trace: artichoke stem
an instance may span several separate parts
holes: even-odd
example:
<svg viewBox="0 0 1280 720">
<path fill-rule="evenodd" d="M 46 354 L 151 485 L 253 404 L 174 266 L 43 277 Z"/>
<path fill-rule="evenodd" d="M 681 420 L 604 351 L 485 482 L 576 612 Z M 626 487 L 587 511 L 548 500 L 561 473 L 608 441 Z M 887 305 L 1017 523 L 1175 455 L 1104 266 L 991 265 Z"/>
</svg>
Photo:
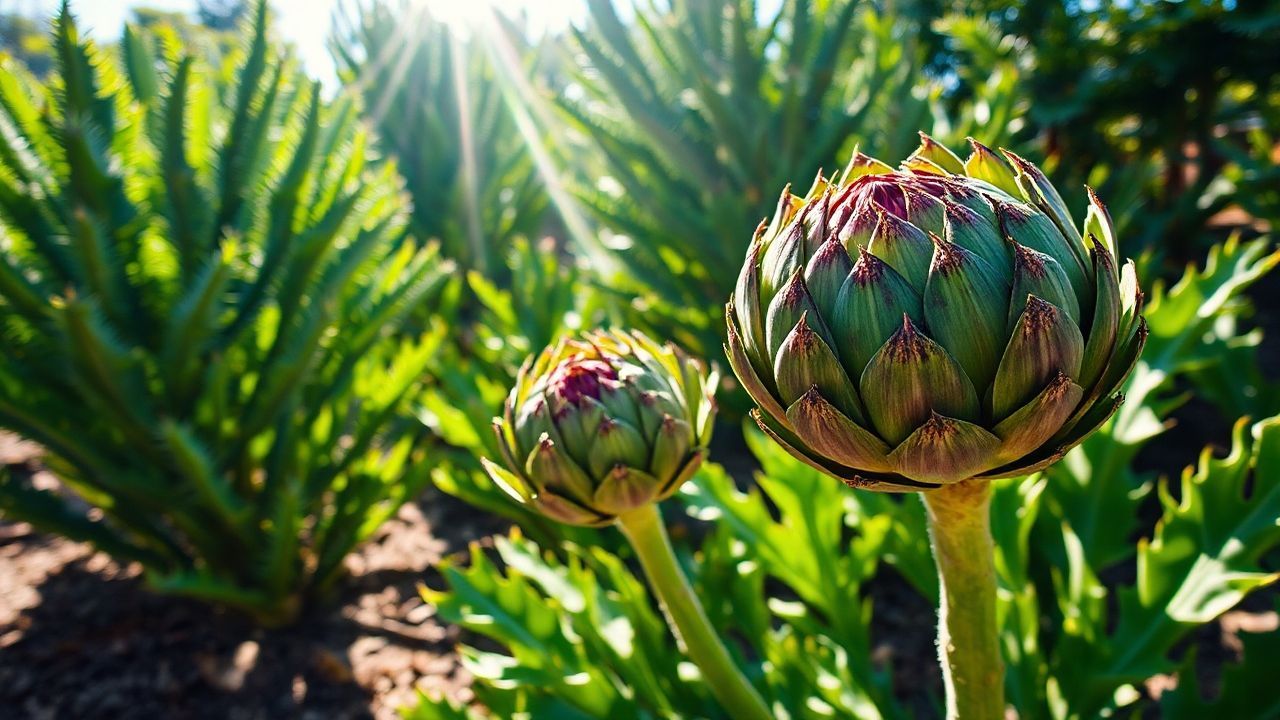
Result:
<svg viewBox="0 0 1280 720">
<path fill-rule="evenodd" d="M 718 636 L 678 564 L 656 504 L 648 503 L 637 509 L 618 516 L 618 525 L 635 551 L 646 576 L 659 601 L 670 628 L 686 654 L 699 668 L 712 692 L 730 717 L 740 720 L 770 720 L 772 716 L 761 697 L 742 674 Z"/>
<path fill-rule="evenodd" d="M 1002 720 L 1005 715 L 1003 690 L 1004 674 L 996 615 L 997 584 L 990 524 L 991 482 L 968 480 L 922 494 L 928 516 L 933 552 L 939 575 L 940 597 L 938 635 L 939 656 L 944 680 L 948 720 Z"/>
</svg>

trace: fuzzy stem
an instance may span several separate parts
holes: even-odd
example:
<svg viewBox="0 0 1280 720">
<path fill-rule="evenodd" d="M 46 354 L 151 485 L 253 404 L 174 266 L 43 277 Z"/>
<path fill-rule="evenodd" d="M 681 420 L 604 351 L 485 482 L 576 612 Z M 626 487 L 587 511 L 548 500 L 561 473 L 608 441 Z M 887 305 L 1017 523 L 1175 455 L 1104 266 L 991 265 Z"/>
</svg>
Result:
<svg viewBox="0 0 1280 720">
<path fill-rule="evenodd" d="M 677 562 L 656 504 L 650 503 L 618 517 L 618 525 L 635 551 L 647 578 L 658 598 L 672 632 L 687 654 L 700 669 L 712 692 L 731 718 L 742 720 L 770 720 L 772 716 L 761 697 L 741 673 L 715 631 Z"/>
<path fill-rule="evenodd" d="M 938 635 L 939 656 L 945 685 L 948 720 L 1002 720 L 1005 714 L 1003 693 L 1004 667 L 1001 654 L 996 616 L 996 578 L 993 542 L 990 531 L 991 483 L 971 479 L 922 494 L 928 516 L 933 552 L 938 570 L 940 595 Z"/>
</svg>

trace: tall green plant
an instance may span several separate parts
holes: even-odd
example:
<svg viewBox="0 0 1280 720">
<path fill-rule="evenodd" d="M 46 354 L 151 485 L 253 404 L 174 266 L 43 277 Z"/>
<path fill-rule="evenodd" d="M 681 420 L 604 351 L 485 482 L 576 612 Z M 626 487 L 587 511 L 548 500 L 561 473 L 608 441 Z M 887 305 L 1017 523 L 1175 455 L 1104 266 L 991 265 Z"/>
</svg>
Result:
<svg viewBox="0 0 1280 720">
<path fill-rule="evenodd" d="M 410 223 L 418 237 L 440 239 L 445 253 L 465 267 L 489 274 L 504 284 L 510 280 L 506 262 L 508 245 L 518 236 L 534 237 L 542 231 L 549 201 L 497 84 L 488 55 L 475 39 L 462 36 L 430 14 L 425 5 L 404 0 L 371 0 L 343 6 L 330 44 L 344 81 L 363 96 L 379 149 L 398 160 L 414 204 Z"/>
<path fill-rule="evenodd" d="M 402 200 L 393 169 L 366 164 L 366 141 L 351 101 L 327 102 L 267 41 L 266 2 L 260 2 L 241 57 L 219 70 L 169 52 L 158 61 L 147 36 L 129 32 L 118 60 L 83 39 L 65 6 L 53 27 L 59 72 L 49 88 L 36 85 L 9 63 L 0 76 L 0 425 L 41 443 L 64 485 L 92 508 L 9 477 L 0 478 L 0 506 L 6 514 L 143 564 L 152 587 L 241 608 L 264 622 L 284 622 L 340 576 L 343 556 L 427 481 L 426 427 L 401 413 L 403 400 L 435 353 L 441 335 L 391 339 L 402 316 L 433 294 L 447 270 L 433 249 L 400 244 Z"/>
</svg>

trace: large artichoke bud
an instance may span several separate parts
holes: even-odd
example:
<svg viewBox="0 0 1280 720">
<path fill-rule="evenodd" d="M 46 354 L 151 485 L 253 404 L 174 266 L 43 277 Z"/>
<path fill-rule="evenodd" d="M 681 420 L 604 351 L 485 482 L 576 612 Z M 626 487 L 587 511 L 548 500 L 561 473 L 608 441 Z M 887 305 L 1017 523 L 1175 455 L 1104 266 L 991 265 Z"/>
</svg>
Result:
<svg viewBox="0 0 1280 720">
<path fill-rule="evenodd" d="M 565 339 L 526 361 L 506 402 L 504 416 L 493 422 L 505 467 L 484 459 L 483 464 L 495 482 L 516 499 L 557 520 L 576 525 L 601 526 L 613 522 L 617 515 L 669 496 L 698 468 L 705 456 L 715 413 L 713 394 L 717 374 L 708 376 L 702 365 L 671 344 L 659 345 L 638 332 L 597 332 L 578 339 Z"/>
<path fill-rule="evenodd" d="M 1102 424 L 1122 401 L 1117 391 L 1134 366 L 1147 335 L 1133 263 L 1117 268 L 1115 236 L 1107 210 L 1092 193 L 1082 236 L 1058 192 L 1035 165 L 1005 150 L 998 154 L 971 139 L 973 152 L 965 162 L 922 132 L 922 146 L 897 169 L 857 152 L 841 175 L 818 178 L 804 199 L 784 190 L 773 218 L 758 227 L 727 310 L 728 352 L 734 371 L 759 407 L 753 414 L 763 429 L 798 458 L 855 486 L 894 491 L 930 489 L 970 478 L 992 478 L 1023 474 L 1049 465 Z"/>
</svg>

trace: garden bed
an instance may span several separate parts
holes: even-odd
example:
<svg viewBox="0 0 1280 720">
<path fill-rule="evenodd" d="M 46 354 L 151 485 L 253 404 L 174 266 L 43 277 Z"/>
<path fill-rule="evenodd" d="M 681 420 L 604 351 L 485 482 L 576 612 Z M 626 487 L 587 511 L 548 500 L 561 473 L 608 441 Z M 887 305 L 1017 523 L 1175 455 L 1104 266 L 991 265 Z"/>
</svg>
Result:
<svg viewBox="0 0 1280 720">
<path fill-rule="evenodd" d="M 437 621 L 417 594 L 416 585 L 429 578 L 434 565 L 449 554 L 465 550 L 468 542 L 501 531 L 504 524 L 432 489 L 406 507 L 346 561 L 350 576 L 340 587 L 339 601 L 307 617 L 292 629 L 261 631 L 234 613 L 213 611 L 206 604 L 147 593 L 137 565 L 122 566 L 81 543 L 34 532 L 27 524 L 0 521 L 0 718 L 391 718 L 414 698 L 415 688 L 466 701 L 469 679 L 454 650 L 460 632 Z M 34 447 L 0 434 L 0 462 L 37 473 L 36 484 L 57 482 L 33 462 Z"/>
</svg>

